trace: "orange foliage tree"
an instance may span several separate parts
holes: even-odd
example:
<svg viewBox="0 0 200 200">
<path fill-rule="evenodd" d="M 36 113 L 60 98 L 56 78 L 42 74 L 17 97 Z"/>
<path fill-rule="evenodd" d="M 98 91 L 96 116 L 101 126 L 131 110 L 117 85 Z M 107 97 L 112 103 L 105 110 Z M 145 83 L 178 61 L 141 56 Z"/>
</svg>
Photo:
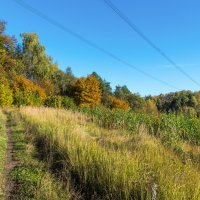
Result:
<svg viewBox="0 0 200 200">
<path fill-rule="evenodd" d="M 108 104 L 111 109 L 119 109 L 126 110 L 130 110 L 130 108 L 129 104 L 125 101 L 117 98 L 113 96 L 109 96 L 108 99 Z"/>
<path fill-rule="evenodd" d="M 86 78 L 82 78 L 78 79 L 75 85 L 75 99 L 77 103 L 80 107 L 94 107 L 100 104 L 101 102 L 101 95 L 100 84 L 99 82 L 94 75 L 90 75 Z"/>
<path fill-rule="evenodd" d="M 38 106 L 43 104 L 46 98 L 46 95 L 45 90 L 31 81 L 22 76 L 17 76 L 14 82 L 13 87 L 15 104 L 19 106 L 22 105 Z"/>
</svg>

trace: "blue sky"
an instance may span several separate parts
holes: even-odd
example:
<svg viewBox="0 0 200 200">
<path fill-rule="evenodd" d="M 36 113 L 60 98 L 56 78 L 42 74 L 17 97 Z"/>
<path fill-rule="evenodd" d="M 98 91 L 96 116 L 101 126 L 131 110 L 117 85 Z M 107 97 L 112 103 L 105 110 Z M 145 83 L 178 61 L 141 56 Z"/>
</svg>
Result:
<svg viewBox="0 0 200 200">
<path fill-rule="evenodd" d="M 79 34 L 137 67 L 181 89 L 196 91 L 200 88 L 180 73 L 153 49 L 140 37 L 105 4 L 103 0 L 60 0 L 56 1 L 50 0 L 24 0 L 29 4 L 75 32 Z M 7 34 L 16 36 L 20 40 L 19 33 L 26 32 L 36 32 L 40 37 L 40 41 L 46 48 L 47 55 L 51 55 L 63 71 L 69 65 L 77 77 L 84 76 L 94 71 L 110 82 L 113 88 L 117 85 L 127 85 L 132 92 L 138 92 L 142 95 L 165 93 L 176 90 L 153 80 L 124 65 L 59 29 L 21 7 L 12 0 L 0 0 L 0 19 L 7 21 Z M 163 1 L 157 0 L 111 0 L 119 8 L 156 44 L 186 72 L 200 83 L 200 28 L 199 24 L 200 18 L 200 0 L 167 0 Z"/>
</svg>

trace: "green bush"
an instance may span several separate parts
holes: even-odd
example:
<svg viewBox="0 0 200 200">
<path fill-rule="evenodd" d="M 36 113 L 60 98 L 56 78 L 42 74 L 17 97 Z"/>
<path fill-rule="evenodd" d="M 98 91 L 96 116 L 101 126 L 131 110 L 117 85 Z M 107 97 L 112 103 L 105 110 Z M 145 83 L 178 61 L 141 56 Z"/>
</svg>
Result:
<svg viewBox="0 0 200 200">
<path fill-rule="evenodd" d="M 14 104 L 18 106 L 39 106 L 43 105 L 43 101 L 37 93 L 38 92 L 27 93 L 23 91 L 20 91 L 14 95 Z"/>
<path fill-rule="evenodd" d="M 51 96 L 47 98 L 45 104 L 47 107 L 60 108 L 62 108 L 62 96 Z"/>
<path fill-rule="evenodd" d="M 72 110 L 75 110 L 76 108 L 76 106 L 72 98 L 60 96 L 52 96 L 48 98 L 47 99 L 45 103 L 45 105 L 49 107 L 60 108 L 64 108 Z"/>
<path fill-rule="evenodd" d="M 62 107 L 68 109 L 72 110 L 76 110 L 77 107 L 76 106 L 72 98 L 68 97 L 62 97 Z"/>
</svg>

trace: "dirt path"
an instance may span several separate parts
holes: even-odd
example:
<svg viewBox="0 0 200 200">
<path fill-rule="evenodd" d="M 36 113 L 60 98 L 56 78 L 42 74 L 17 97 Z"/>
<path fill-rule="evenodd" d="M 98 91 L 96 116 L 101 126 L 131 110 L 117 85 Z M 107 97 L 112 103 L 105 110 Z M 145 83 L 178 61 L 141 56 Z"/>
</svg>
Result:
<svg viewBox="0 0 200 200">
<path fill-rule="evenodd" d="M 14 145 L 13 139 L 13 135 L 12 131 L 10 127 L 11 121 L 8 119 L 6 127 L 7 127 L 7 136 L 8 140 L 6 153 L 6 157 L 4 169 L 4 175 L 6 178 L 4 197 L 4 200 L 10 200 L 12 196 L 12 192 L 14 191 L 15 187 L 15 183 L 13 181 L 9 180 L 9 174 L 18 163 L 18 161 L 14 160 L 13 155 L 14 155 L 13 148 L 13 143 Z"/>
</svg>

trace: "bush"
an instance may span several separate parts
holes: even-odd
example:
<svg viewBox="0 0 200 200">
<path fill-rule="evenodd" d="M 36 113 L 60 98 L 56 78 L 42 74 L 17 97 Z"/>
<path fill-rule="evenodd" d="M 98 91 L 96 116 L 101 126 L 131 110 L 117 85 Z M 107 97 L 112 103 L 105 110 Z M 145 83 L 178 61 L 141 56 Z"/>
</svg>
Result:
<svg viewBox="0 0 200 200">
<path fill-rule="evenodd" d="M 60 108 L 62 108 L 62 96 L 51 96 L 47 98 L 45 104 L 47 107 Z"/>
<path fill-rule="evenodd" d="M 72 110 L 75 110 L 76 108 L 76 106 L 72 98 L 60 96 L 51 96 L 46 100 L 45 105 L 49 107 L 60 108 L 64 108 Z"/>
<path fill-rule="evenodd" d="M 46 94 L 43 88 L 42 88 L 31 81 L 22 76 L 18 76 L 15 80 L 14 85 L 13 83 L 14 97 L 14 103 L 18 106 L 24 105 L 25 106 L 29 105 L 32 106 L 42 106 L 46 98 Z"/>
<path fill-rule="evenodd" d="M 68 97 L 63 97 L 62 100 L 62 107 L 68 109 L 72 110 L 76 110 L 76 106 L 72 98 Z"/>
<path fill-rule="evenodd" d="M 130 110 L 130 107 L 127 102 L 121 99 L 119 99 L 113 96 L 109 96 L 108 99 L 108 104 L 111 109 L 117 109 L 126 110 Z"/>
<path fill-rule="evenodd" d="M 9 86 L 6 84 L 0 84 L 0 106 L 4 107 L 7 106 L 11 106 L 13 102 L 13 93 Z"/>
</svg>

